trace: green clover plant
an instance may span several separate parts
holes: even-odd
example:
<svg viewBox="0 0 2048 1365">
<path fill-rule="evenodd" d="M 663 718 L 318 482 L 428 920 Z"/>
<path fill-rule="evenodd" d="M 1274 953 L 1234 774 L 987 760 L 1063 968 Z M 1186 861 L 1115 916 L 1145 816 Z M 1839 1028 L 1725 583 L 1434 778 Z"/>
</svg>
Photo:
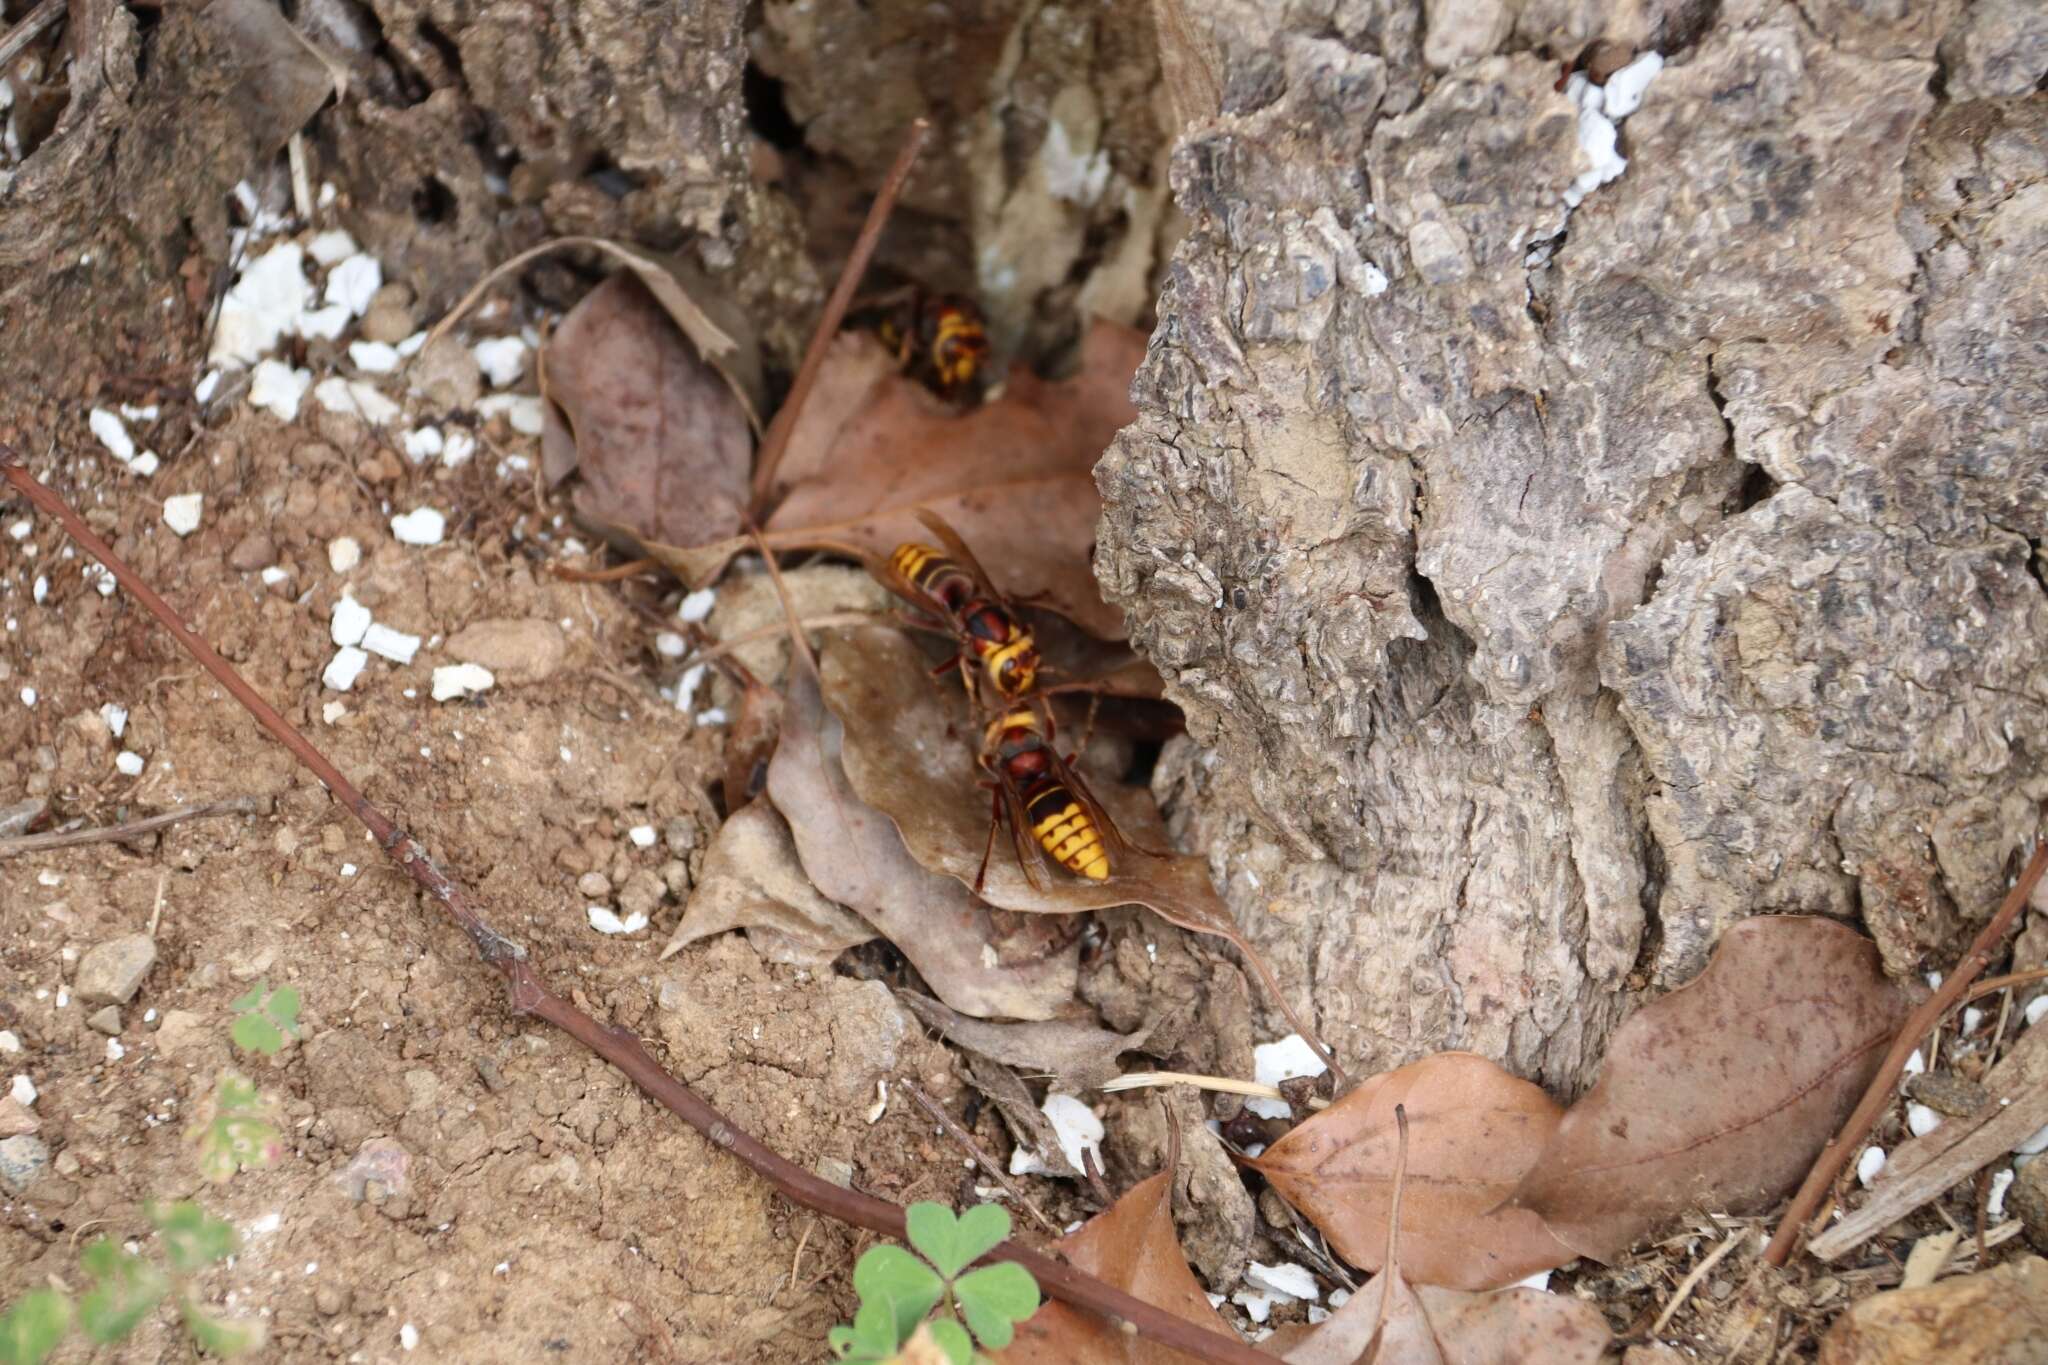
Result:
<svg viewBox="0 0 2048 1365">
<path fill-rule="evenodd" d="M 907 1239 L 923 1259 L 896 1245 L 879 1245 L 864 1253 L 854 1269 L 854 1286 L 861 1300 L 853 1325 L 833 1327 L 827 1339 L 838 1360 L 873 1365 L 894 1360 L 922 1323 L 952 1365 L 968 1365 L 979 1359 L 974 1344 L 993 1350 L 1005 1348 L 1013 1341 L 1015 1324 L 1029 1318 L 1041 1303 L 1038 1284 L 1028 1271 L 1013 1262 L 1000 1262 L 970 1271 L 966 1268 L 1000 1244 L 1010 1233 L 1011 1217 L 999 1206 L 981 1204 L 960 1215 L 935 1202 L 912 1203 L 906 1214 Z M 937 1309 L 945 1315 L 926 1320 Z"/>
<path fill-rule="evenodd" d="M 237 1013 L 231 1032 L 233 1042 L 243 1049 L 274 1056 L 282 1049 L 288 1036 L 295 1037 L 301 996 L 295 987 L 284 985 L 271 992 L 265 978 L 230 1004 Z"/>
</svg>

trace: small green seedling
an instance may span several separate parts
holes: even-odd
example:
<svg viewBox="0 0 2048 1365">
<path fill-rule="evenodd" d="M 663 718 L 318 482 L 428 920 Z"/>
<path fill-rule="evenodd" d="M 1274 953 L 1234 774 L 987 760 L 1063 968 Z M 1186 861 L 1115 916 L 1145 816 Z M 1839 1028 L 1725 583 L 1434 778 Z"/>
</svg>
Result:
<svg viewBox="0 0 2048 1365">
<path fill-rule="evenodd" d="M 966 1268 L 1007 1238 L 1012 1224 L 1008 1213 L 997 1205 L 977 1206 L 956 1217 L 951 1210 L 935 1202 L 912 1203 L 906 1214 L 907 1239 L 923 1259 L 895 1245 L 880 1245 L 864 1253 L 854 1269 L 854 1285 L 861 1301 L 852 1326 L 834 1326 L 827 1338 L 838 1359 L 864 1365 L 892 1361 L 922 1325 L 952 1365 L 969 1365 L 978 1359 L 975 1343 L 992 1350 L 1005 1348 L 1013 1341 L 1015 1324 L 1029 1318 L 1040 1306 L 1039 1288 L 1030 1273 L 1016 1263 L 1000 1262 L 971 1271 Z M 946 1315 L 925 1321 L 937 1309 Z"/>
<path fill-rule="evenodd" d="M 243 1049 L 274 1056 L 283 1048 L 288 1037 L 296 1037 L 301 994 L 289 984 L 270 992 L 265 978 L 230 1004 L 237 1014 L 230 1034 L 235 1044 Z"/>
<path fill-rule="evenodd" d="M 224 1183 L 240 1169 L 273 1165 L 283 1153 L 282 1110 L 276 1098 L 260 1091 L 253 1081 L 231 1070 L 223 1071 L 212 1094 L 204 1101 L 185 1135 L 196 1151 L 203 1176 L 214 1183 Z"/>
<path fill-rule="evenodd" d="M 0 1365 L 41 1365 L 74 1325 L 94 1344 L 112 1344 L 127 1338 L 169 1293 L 176 1292 L 179 1312 L 195 1342 L 206 1353 L 225 1358 L 255 1350 L 267 1339 L 264 1324 L 258 1320 L 221 1318 L 202 1309 L 185 1284 L 191 1276 L 234 1253 L 237 1244 L 233 1227 L 189 1201 L 150 1207 L 147 1211 L 159 1234 L 164 1262 L 161 1266 L 103 1236 L 80 1252 L 79 1266 L 93 1285 L 74 1303 L 59 1289 L 39 1289 L 23 1296 L 0 1318 Z"/>
</svg>

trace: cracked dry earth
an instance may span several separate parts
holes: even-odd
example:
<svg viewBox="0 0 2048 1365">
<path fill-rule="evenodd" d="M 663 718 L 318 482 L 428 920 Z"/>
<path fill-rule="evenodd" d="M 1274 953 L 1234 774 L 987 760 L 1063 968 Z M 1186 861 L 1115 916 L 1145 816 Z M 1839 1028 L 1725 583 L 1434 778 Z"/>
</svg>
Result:
<svg viewBox="0 0 2048 1365">
<path fill-rule="evenodd" d="M 199 1282 L 208 1303 L 268 1319 L 276 1359 L 783 1361 L 818 1356 L 828 1326 L 852 1316 L 844 1275 L 859 1247 L 851 1233 L 778 1203 L 760 1183 L 563 1036 L 508 1013 L 496 978 L 355 825 L 122 591 L 103 596 L 53 524 L 15 503 L 0 595 L 0 793 L 103 824 L 176 804 L 249 794 L 274 799 L 274 814 L 187 822 L 135 844 L 105 843 L 0 861 L 0 1023 L 4 1074 L 29 1076 L 46 1164 L 0 1194 L 0 1284 L 78 1283 L 76 1249 L 93 1235 L 146 1239 L 145 1200 L 194 1196 L 241 1231 L 243 1253 Z M 709 795 L 722 739 L 659 699 L 655 624 L 620 589 L 565 583 L 546 568 L 566 548 L 526 490 L 479 469 L 357 473 L 367 434 L 346 454 L 312 432 L 249 412 L 141 486 L 92 456 L 38 468 L 290 718 L 481 897 L 496 925 L 530 949 L 547 979 L 600 1019 L 631 1028 L 706 1097 L 792 1158 L 891 1198 L 952 1197 L 962 1167 L 895 1103 L 870 1127 L 878 1075 L 906 1073 L 942 1098 L 959 1090 L 944 1051 L 907 1025 L 882 984 L 770 965 L 733 935 L 656 961 L 717 820 Z M 204 1187 L 182 1131 L 231 1059 L 284 1102 L 290 1149 L 278 1165 Z M 543 646 L 498 668 L 498 684 L 478 697 L 437 703 L 429 679 L 457 632 L 485 621 L 516 622 Z M 424 646 L 408 666 L 374 657 L 346 694 L 323 687 L 333 606 L 344 591 Z M 77 994 L 78 964 L 98 943 L 153 931 L 156 957 L 107 1037 L 86 1023 L 102 1006 Z M 263 978 L 303 992 L 303 1037 L 274 1061 L 230 1051 L 231 1000 Z M 399 544 L 388 518 L 424 491 L 450 515 L 443 544 Z M 167 1310 L 102 1359 L 178 1359 L 188 1350 Z M 201 525 L 183 538 L 165 528 L 159 498 L 202 492 Z M 595 932 L 591 905 L 653 919 L 631 937 Z M 336 573 L 329 545 L 350 536 L 363 548 L 359 564 Z M 128 711 L 118 740 L 102 706 Z"/>
</svg>

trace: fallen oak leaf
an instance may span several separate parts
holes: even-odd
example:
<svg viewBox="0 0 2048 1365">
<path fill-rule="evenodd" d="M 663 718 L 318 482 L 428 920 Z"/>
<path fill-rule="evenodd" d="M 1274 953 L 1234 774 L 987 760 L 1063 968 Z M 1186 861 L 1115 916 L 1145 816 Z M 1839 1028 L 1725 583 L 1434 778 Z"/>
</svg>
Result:
<svg viewBox="0 0 2048 1365">
<path fill-rule="evenodd" d="M 746 929 L 750 940 L 772 960 L 812 968 L 823 968 L 846 948 L 872 939 L 875 932 L 860 919 L 819 894 L 802 870 L 788 826 L 768 801 L 758 799 L 731 815 L 715 836 L 682 917 L 659 956 L 663 961 L 695 941 L 735 929 Z"/>
<path fill-rule="evenodd" d="M 816 682 L 805 671 L 793 670 L 785 703 L 781 738 L 768 770 L 767 793 L 788 823 L 805 870 L 820 893 L 851 910 L 892 941 L 945 1003 L 965 1014 L 1047 1019 L 1071 1000 L 1078 974 L 1079 939 L 1067 943 L 1057 955 L 1005 964 L 997 947 L 1002 937 L 985 906 L 956 881 L 925 869 L 910 858 L 893 823 L 858 798 L 841 767 L 841 726 L 820 701 Z"/>
<path fill-rule="evenodd" d="M 1453 1052 L 1431 1056 L 1365 1080 L 1330 1107 L 1302 1122 L 1250 1162 L 1290 1204 L 1311 1220 L 1346 1261 L 1372 1272 L 1383 1269 L 1398 1149 L 1395 1106 L 1404 1105 L 1410 1125 L 1406 1211 L 1401 1238 L 1401 1268 L 1410 1282 L 1474 1290 L 1495 1288 L 1574 1259 L 1575 1253 L 1551 1234 L 1533 1211 L 1501 1207 L 1548 1144 L 1564 1111 L 1542 1091 L 1476 1054 Z"/>
<path fill-rule="evenodd" d="M 904 632 L 877 626 L 827 632 L 819 660 L 824 703 L 843 725 L 841 760 L 854 796 L 893 821 L 912 860 L 969 888 L 977 883 L 988 843 L 990 803 L 976 759 L 980 736 L 957 685 L 936 686 L 916 646 Z M 1034 887 L 999 831 L 978 895 L 1000 909 L 1035 914 L 1074 914 L 1132 904 L 1142 905 L 1182 928 L 1223 939 L 1236 947 L 1278 1008 L 1304 1037 L 1314 1037 L 1283 995 L 1269 965 L 1238 928 L 1215 889 L 1205 859 L 1162 852 L 1168 841 L 1154 801 L 1145 789 L 1092 780 L 1089 787 L 1133 848 L 1103 881 L 1056 873 Z"/>
<path fill-rule="evenodd" d="M 644 540 L 695 542 L 734 535 L 742 525 L 752 446 L 745 413 L 731 389 L 684 345 L 669 317 L 631 273 L 619 272 L 595 288 L 572 309 L 547 342 L 543 368 L 547 418 L 567 421 L 582 482 L 574 499 L 579 516 L 593 525 L 628 529 L 634 544 Z"/>
<path fill-rule="evenodd" d="M 1141 1181 L 1104 1211 L 1057 1245 L 1067 1262 L 1141 1299 L 1208 1330 L 1231 1334 L 1186 1263 L 1171 1216 L 1170 1169 Z M 1058 1302 L 1047 1302 L 1032 1318 L 1018 1325 L 1014 1343 L 991 1356 L 998 1365 L 1180 1365 L 1191 1357 L 1123 1330 L 1096 1315 L 1077 1312 Z"/>
<path fill-rule="evenodd" d="M 1613 1337 L 1603 1317 L 1594 1304 L 1529 1288 L 1473 1293 L 1437 1286 L 1411 1286 L 1397 1268 L 1366 1283 L 1324 1323 L 1312 1328 L 1282 1327 L 1267 1342 L 1268 1349 L 1283 1348 L 1286 1365 L 1352 1365 L 1361 1358 L 1378 1327 L 1380 1340 L 1373 1365 L 1598 1365 Z M 1381 1296 L 1391 1297 L 1381 1327 Z"/>
<path fill-rule="evenodd" d="M 896 997 L 923 1023 L 954 1043 L 1032 1075 L 1051 1077 L 1052 1089 L 1072 1093 L 1093 1089 L 1121 1072 L 1116 1060 L 1123 1052 L 1141 1049 L 1152 1030 L 1150 1023 L 1125 1036 L 1072 1018 L 1017 1022 L 995 1022 L 967 1017 L 924 995 L 899 990 Z"/>
<path fill-rule="evenodd" d="M 1846 926 L 1818 917 L 1770 915 L 1745 919 L 1724 934 L 1707 966 L 1695 980 L 1638 1011 L 1613 1034 L 1597 1085 L 1566 1113 L 1546 1151 L 1515 1192 L 1512 1203 L 1540 1214 L 1556 1236 L 1581 1254 L 1606 1262 L 1690 1208 L 1758 1212 L 1794 1188 L 1860 1096 L 1911 1005 L 1904 992 L 1884 976 L 1875 945 Z"/>
</svg>

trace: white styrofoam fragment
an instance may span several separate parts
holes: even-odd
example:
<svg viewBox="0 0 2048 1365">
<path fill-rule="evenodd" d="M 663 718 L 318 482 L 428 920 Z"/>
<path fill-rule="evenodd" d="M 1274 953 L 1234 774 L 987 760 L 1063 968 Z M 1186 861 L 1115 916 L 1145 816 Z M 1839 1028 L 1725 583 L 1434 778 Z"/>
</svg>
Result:
<svg viewBox="0 0 2048 1365">
<path fill-rule="evenodd" d="M 281 337 L 297 329 L 312 293 L 304 272 L 304 253 L 296 243 L 283 242 L 248 263 L 225 296 L 218 315 L 210 358 L 213 363 L 251 366 L 275 349 Z"/>
<path fill-rule="evenodd" d="M 401 446 L 407 456 L 416 463 L 441 454 L 446 447 L 439 427 L 428 425 L 406 432 L 401 438 Z"/>
<path fill-rule="evenodd" d="M 162 510 L 162 519 L 171 530 L 181 537 L 187 536 L 197 529 L 201 523 L 203 510 L 203 493 L 188 493 L 165 498 Z"/>
<path fill-rule="evenodd" d="M 2048 1017 L 2048 993 L 2044 993 L 2028 1003 L 2023 1012 L 2025 1023 L 2030 1027 L 2040 1023 L 2044 1017 Z"/>
<path fill-rule="evenodd" d="M 448 467 L 457 467 L 467 462 L 475 454 L 476 442 L 473 433 L 456 427 L 445 433 L 442 463 Z"/>
<path fill-rule="evenodd" d="M 2007 1168 L 1994 1172 L 1988 1187 L 1986 1206 L 1987 1221 L 1996 1222 L 2006 1217 L 2004 1203 L 2007 1191 L 2017 1177 L 2014 1170 Z"/>
<path fill-rule="evenodd" d="M 587 915 L 591 926 L 599 932 L 611 935 L 623 935 L 635 933 L 647 926 L 648 918 L 644 912 L 635 911 L 622 920 L 616 913 L 607 907 L 593 904 L 587 907 Z"/>
<path fill-rule="evenodd" d="M 474 344 L 471 349 L 479 367 L 493 388 L 505 388 L 517 382 L 525 371 L 527 345 L 521 338 L 513 336 L 484 339 Z"/>
<path fill-rule="evenodd" d="M 1551 1271 L 1542 1269 L 1506 1287 L 1508 1289 L 1524 1289 L 1539 1292 L 1548 1292 Z"/>
<path fill-rule="evenodd" d="M 374 621 L 368 628 L 361 642 L 365 650 L 402 665 L 411 663 L 421 643 L 421 637 L 399 631 Z"/>
<path fill-rule="evenodd" d="M 141 423 L 153 422 L 160 416 L 160 409 L 156 404 L 140 405 L 120 404 L 118 411 L 125 421 Z"/>
<path fill-rule="evenodd" d="M 25 707 L 33 708 L 37 704 L 38 696 L 37 690 L 32 686 L 25 686 L 20 689 L 20 699 Z"/>
<path fill-rule="evenodd" d="M 47 598 L 49 588 L 47 575 L 38 575 L 33 582 L 31 593 L 33 602 L 37 605 L 41 605 Z"/>
<path fill-rule="evenodd" d="M 290 572 L 280 565 L 270 565 L 261 570 L 259 576 L 262 583 L 267 586 L 278 586 L 289 580 Z"/>
<path fill-rule="evenodd" d="M 359 543 L 354 537 L 342 536 L 330 542 L 328 549 L 328 557 L 331 570 L 338 574 L 349 572 L 359 564 L 361 559 L 361 548 Z"/>
<path fill-rule="evenodd" d="M 403 544 L 422 547 L 439 544 L 445 535 L 446 516 L 437 509 L 423 506 L 390 519 L 390 528 L 394 537 Z"/>
<path fill-rule="evenodd" d="M 1943 1120 L 1940 1114 L 1928 1106 L 1913 1101 L 1907 1105 L 1907 1128 L 1917 1137 L 1924 1137 L 1940 1126 Z"/>
<path fill-rule="evenodd" d="M 322 718 L 324 723 L 331 725 L 336 723 L 347 714 L 347 708 L 345 703 L 337 700 L 324 703 L 322 710 Z"/>
<path fill-rule="evenodd" d="M 10 1030 L 0 1030 L 0 1053 L 19 1054 L 24 1050 L 18 1036 Z"/>
<path fill-rule="evenodd" d="M 435 667 L 432 677 L 431 694 L 435 701 L 445 701 L 481 692 L 494 685 L 495 677 L 488 669 L 472 663 Z"/>
<path fill-rule="evenodd" d="M 2033 1156 L 2048 1150 L 2048 1126 L 2044 1126 L 2032 1136 L 2015 1146 L 2013 1151 L 2016 1155 Z"/>
<path fill-rule="evenodd" d="M 222 372 L 216 369 L 207 372 L 194 387 L 193 394 L 194 401 L 202 405 L 210 401 L 219 384 Z"/>
<path fill-rule="evenodd" d="M 99 708 L 99 714 L 114 738 L 119 739 L 123 737 L 129 716 L 128 709 L 115 703 L 110 702 L 102 704 Z"/>
<path fill-rule="evenodd" d="M 403 415 L 400 406 L 368 382 L 331 376 L 314 385 L 313 398 L 327 411 L 343 415 L 356 416 L 374 426 L 387 425 Z"/>
<path fill-rule="evenodd" d="M 141 756 L 131 751 L 123 750 L 116 756 L 115 765 L 119 772 L 127 776 L 138 776 L 144 771 L 145 762 Z"/>
<path fill-rule="evenodd" d="M 248 401 L 252 406 L 271 412 L 279 421 L 288 423 L 295 420 L 301 402 L 312 381 L 310 370 L 294 369 L 285 363 L 272 359 L 264 359 L 256 364 L 248 393 Z"/>
<path fill-rule="evenodd" d="M 1366 261 L 1362 273 L 1362 289 L 1366 296 L 1374 297 L 1385 293 L 1389 285 L 1388 277 L 1382 269 L 1372 262 Z"/>
<path fill-rule="evenodd" d="M 678 681 L 676 692 L 676 704 L 678 710 L 687 712 L 691 710 L 693 697 L 707 672 L 708 665 L 698 664 L 685 669 Z"/>
<path fill-rule="evenodd" d="M 726 724 L 729 717 L 723 707 L 712 707 L 698 713 L 694 719 L 694 723 L 699 726 L 718 726 Z"/>
<path fill-rule="evenodd" d="M 106 409 L 95 407 L 88 413 L 88 425 L 93 434 L 115 458 L 125 464 L 133 459 L 136 449 L 132 438 L 121 418 L 115 413 Z"/>
<path fill-rule="evenodd" d="M 339 646 L 360 645 L 372 623 L 372 611 L 345 593 L 334 604 L 330 617 L 330 635 L 333 643 Z"/>
<path fill-rule="evenodd" d="M 1322 1074 L 1328 1067 L 1298 1032 L 1271 1043 L 1258 1045 L 1254 1050 L 1255 1079 L 1262 1084 L 1278 1085 L 1280 1081 Z M 1286 1118 L 1292 1115 L 1291 1106 L 1284 1100 L 1259 1097 L 1246 1100 L 1246 1107 L 1263 1118 Z"/>
<path fill-rule="evenodd" d="M 691 592 L 684 597 L 679 605 L 678 618 L 688 623 L 699 623 L 707 619 L 715 606 L 716 594 L 714 589 L 708 587 Z"/>
<path fill-rule="evenodd" d="M 323 268 L 330 267 L 358 253 L 357 243 L 347 231 L 340 229 L 330 229 L 315 236 L 307 245 L 307 253 Z"/>
<path fill-rule="evenodd" d="M 415 355 L 423 348 L 429 333 L 423 330 L 412 334 L 397 343 L 395 349 L 402 358 L 409 358 Z"/>
<path fill-rule="evenodd" d="M 125 1055 L 125 1049 L 118 1039 L 108 1038 L 106 1042 L 105 1052 L 106 1060 L 111 1063 L 120 1061 Z"/>
<path fill-rule="evenodd" d="M 420 1337 L 418 1330 L 412 1323 L 406 1322 L 401 1325 L 399 1332 L 399 1340 L 402 1349 L 409 1352 L 417 1347 Z"/>
<path fill-rule="evenodd" d="M 352 318 L 346 304 L 332 304 L 316 309 L 309 309 L 300 316 L 297 329 L 300 335 L 309 339 L 337 340 Z"/>
<path fill-rule="evenodd" d="M 401 358 L 395 348 L 387 343 L 364 340 L 349 343 L 349 357 L 359 370 L 369 373 L 383 374 L 392 372 L 399 366 Z"/>
<path fill-rule="evenodd" d="M 157 472 L 160 463 L 155 451 L 143 451 L 128 467 L 129 471 L 138 476 L 147 477 Z"/>
<path fill-rule="evenodd" d="M 111 571 L 95 562 L 84 567 L 84 576 L 101 596 L 110 597 L 117 589 L 117 581 Z"/>
<path fill-rule="evenodd" d="M 1262 1324 L 1266 1322 L 1276 1300 L 1276 1296 L 1258 1293 L 1247 1289 L 1238 1289 L 1231 1296 L 1231 1301 L 1243 1307 L 1254 1323 Z"/>
<path fill-rule="evenodd" d="M 1887 1154 L 1881 1147 L 1873 1146 L 1865 1149 L 1858 1159 L 1856 1167 L 1856 1175 L 1860 1184 L 1867 1188 L 1872 1184 L 1886 1164 Z"/>
<path fill-rule="evenodd" d="M 329 269 L 323 301 L 345 306 L 353 317 L 362 317 L 383 282 L 380 264 L 375 257 L 359 252 L 342 260 Z"/>
<path fill-rule="evenodd" d="M 1269 1265 L 1253 1260 L 1247 1266 L 1243 1276 L 1249 1284 L 1289 1299 L 1313 1301 L 1320 1298 L 1321 1292 L 1312 1273 L 1304 1267 L 1291 1263 Z"/>
<path fill-rule="evenodd" d="M 1924 1055 L 1922 1050 L 1916 1048 L 1909 1056 L 1903 1067 L 1904 1074 L 1909 1075 L 1923 1074 L 1927 1069 Z"/>
<path fill-rule="evenodd" d="M 652 825 L 640 825 L 629 829 L 629 838 L 634 845 L 643 849 L 652 847 L 656 841 L 657 835 Z"/>
<path fill-rule="evenodd" d="M 1664 60 L 1660 53 L 1651 51 L 1644 53 L 1609 76 L 1604 86 L 1604 112 L 1612 119 L 1623 119 L 1637 110 L 1648 87 L 1664 66 Z"/>
<path fill-rule="evenodd" d="M 666 658 L 681 658 L 687 651 L 687 641 L 678 633 L 663 630 L 655 636 L 655 647 L 657 652 Z"/>
<path fill-rule="evenodd" d="M 11 1081 L 9 1092 L 10 1097 L 25 1107 L 31 1107 L 37 1102 L 39 1092 L 27 1074 L 16 1074 Z"/>
<path fill-rule="evenodd" d="M 27 518 L 23 518 L 9 525 L 8 533 L 11 538 L 17 541 L 25 540 L 33 531 L 33 522 Z"/>
<path fill-rule="evenodd" d="M 541 399 L 530 395 L 497 393 L 485 396 L 476 403 L 476 411 L 487 418 L 499 415 L 505 415 L 514 431 L 528 435 L 540 435 L 543 429 L 543 411 Z"/>
<path fill-rule="evenodd" d="M 1976 1031 L 1984 1019 L 1984 1012 L 1977 1007 L 1969 1006 L 1963 1010 L 1961 1032 L 1966 1037 Z"/>
<path fill-rule="evenodd" d="M 1105 1133 L 1101 1120 L 1084 1102 L 1072 1095 L 1056 1091 L 1048 1094 L 1040 1107 L 1053 1128 L 1059 1146 L 1069 1165 L 1076 1171 L 1084 1170 L 1083 1151 L 1093 1151 L 1100 1165 L 1099 1145 Z M 1012 1151 L 1010 1174 L 1044 1174 L 1049 1169 L 1032 1150 L 1020 1147 Z"/>
<path fill-rule="evenodd" d="M 368 655 L 361 648 L 354 646 L 343 646 L 338 650 L 323 672 L 323 683 L 333 691 L 349 691 L 368 663 Z"/>
</svg>

